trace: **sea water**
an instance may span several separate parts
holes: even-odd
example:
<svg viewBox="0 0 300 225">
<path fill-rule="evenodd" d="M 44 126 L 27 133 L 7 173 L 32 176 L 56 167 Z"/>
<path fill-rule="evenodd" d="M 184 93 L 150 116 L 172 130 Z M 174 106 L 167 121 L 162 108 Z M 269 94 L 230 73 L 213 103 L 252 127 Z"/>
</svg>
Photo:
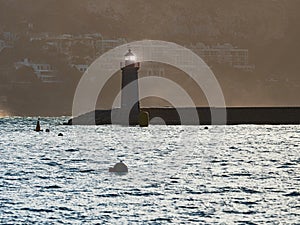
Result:
<svg viewBox="0 0 300 225">
<path fill-rule="evenodd" d="M 0 224 L 171 224 L 300 224 L 300 126 L 241 125 L 235 126 L 208 126 L 208 130 L 201 126 L 151 126 L 147 128 L 114 126 L 65 126 L 59 125 L 68 118 L 41 118 L 41 126 L 44 130 L 49 128 L 50 132 L 33 132 L 37 118 L 2 118 L 0 122 Z M 129 170 L 127 174 L 108 173 L 108 169 L 121 160 L 128 166 Z M 64 133 L 60 138 L 57 133 Z"/>
</svg>

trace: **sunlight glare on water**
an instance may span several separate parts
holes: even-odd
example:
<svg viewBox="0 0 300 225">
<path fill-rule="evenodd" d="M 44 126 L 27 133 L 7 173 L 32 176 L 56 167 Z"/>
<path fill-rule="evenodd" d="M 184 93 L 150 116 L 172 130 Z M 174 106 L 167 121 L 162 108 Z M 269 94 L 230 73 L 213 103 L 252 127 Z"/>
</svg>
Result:
<svg viewBox="0 0 300 225">
<path fill-rule="evenodd" d="M 205 223 L 215 224 L 226 223 L 254 224 L 269 223 L 300 223 L 300 173 L 299 166 L 300 126 L 273 126 L 251 125 L 227 126 L 225 134 L 221 126 L 209 126 L 208 131 L 202 126 L 151 126 L 147 128 L 112 126 L 58 126 L 68 118 L 41 118 L 42 129 L 50 128 L 50 133 L 42 132 L 38 133 L 34 132 L 36 118 L 1 118 L 0 123 L 0 152 L 1 156 L 0 179 L 0 224 L 63 223 L 76 224 L 81 223 L 104 224 L 129 223 L 148 224 L 181 223 L 194 224 Z M 112 165 L 122 159 L 128 165 L 129 173 L 125 175 L 119 175 L 107 172 Z M 64 133 L 64 137 L 58 137 L 59 132 Z"/>
</svg>

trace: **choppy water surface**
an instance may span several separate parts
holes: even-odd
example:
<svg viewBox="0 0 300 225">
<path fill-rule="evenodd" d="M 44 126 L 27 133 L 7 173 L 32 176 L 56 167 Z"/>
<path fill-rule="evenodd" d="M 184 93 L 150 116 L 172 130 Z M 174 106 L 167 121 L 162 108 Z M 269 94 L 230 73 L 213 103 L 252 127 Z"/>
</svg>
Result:
<svg viewBox="0 0 300 225">
<path fill-rule="evenodd" d="M 204 224 L 241 224 L 284 223 L 295 224 L 300 223 L 300 153 L 300 126 L 263 126 L 253 125 L 227 126 L 224 133 L 225 126 L 209 126 L 208 131 L 202 126 L 151 126 L 147 128 L 111 126 L 58 126 L 64 119 L 42 119 L 41 124 L 43 129 L 50 128 L 50 133 L 37 133 L 32 131 L 35 126 L 35 118 L 8 118 L 0 120 L 0 224 L 52 224 L 56 223 L 75 224 L 135 224 L 165 224 L 169 223 Z M 108 168 L 114 165 L 120 158 L 129 166 L 129 173 L 125 175 L 117 175 L 108 172 Z M 64 133 L 63 137 L 56 136 L 60 132 Z"/>
</svg>

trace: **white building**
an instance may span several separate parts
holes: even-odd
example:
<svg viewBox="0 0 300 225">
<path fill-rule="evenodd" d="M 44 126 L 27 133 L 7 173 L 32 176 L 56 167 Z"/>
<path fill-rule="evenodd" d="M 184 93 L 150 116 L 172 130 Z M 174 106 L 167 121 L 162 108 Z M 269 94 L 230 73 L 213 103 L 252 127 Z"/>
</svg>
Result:
<svg viewBox="0 0 300 225">
<path fill-rule="evenodd" d="M 90 65 L 84 64 L 73 64 L 72 66 L 74 67 L 79 71 L 83 73 L 86 72 L 89 66 Z"/>
<path fill-rule="evenodd" d="M 31 67 L 36 75 L 42 82 L 49 83 L 55 83 L 59 82 L 57 78 L 56 73 L 57 72 L 54 67 L 49 64 L 45 63 L 34 63 L 29 60 L 27 58 L 22 61 L 15 63 L 15 64 L 16 69 L 19 69 L 24 66 L 29 67 Z"/>
<path fill-rule="evenodd" d="M 18 36 L 15 34 L 11 32 L 3 32 L 2 35 L 5 41 L 6 40 L 10 45 L 12 44 L 18 40 Z"/>
<path fill-rule="evenodd" d="M 125 39 L 124 38 L 114 39 L 103 39 L 103 38 L 101 39 L 96 41 L 95 46 L 97 54 L 97 55 L 101 55 L 106 52 L 120 45 L 127 43 Z"/>
<path fill-rule="evenodd" d="M 11 48 L 14 46 L 9 44 L 8 43 L 8 42 L 4 40 L 0 40 L 0 52 L 6 48 Z"/>
<path fill-rule="evenodd" d="M 141 73 L 142 73 L 146 76 L 153 76 L 164 77 L 165 75 L 165 70 L 162 66 L 152 65 L 142 64 L 141 69 Z"/>
<path fill-rule="evenodd" d="M 253 65 L 249 65 L 249 53 L 248 49 L 240 49 L 236 47 L 233 47 L 230 43 L 226 43 L 222 45 L 218 44 L 214 46 L 208 46 L 202 43 L 198 43 L 195 45 L 191 45 L 190 48 L 193 51 L 197 54 L 207 63 L 215 62 L 227 64 L 231 65 L 232 67 L 247 70 L 252 70 L 256 67 Z"/>
<path fill-rule="evenodd" d="M 0 40 L 0 53 L 6 46 L 6 45 L 4 41 L 2 40 Z"/>
<path fill-rule="evenodd" d="M 54 35 L 47 33 L 42 33 L 34 35 L 30 39 L 30 41 L 45 41 L 46 45 L 56 48 L 57 52 L 71 55 L 71 48 L 76 45 L 79 44 L 93 49 L 93 51 L 89 54 L 93 57 L 101 55 L 107 51 L 114 48 L 127 42 L 124 38 L 114 39 L 104 39 L 102 35 L 98 33 L 90 34 L 76 35 L 66 34 L 58 35 Z"/>
</svg>

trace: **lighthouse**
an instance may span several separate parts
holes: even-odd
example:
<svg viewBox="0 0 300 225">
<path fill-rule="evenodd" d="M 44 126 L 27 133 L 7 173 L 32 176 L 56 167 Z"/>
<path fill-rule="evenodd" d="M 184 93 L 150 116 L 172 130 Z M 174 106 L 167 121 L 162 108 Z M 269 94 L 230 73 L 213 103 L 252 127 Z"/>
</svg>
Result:
<svg viewBox="0 0 300 225">
<path fill-rule="evenodd" d="M 138 76 L 138 71 L 140 67 L 140 63 L 136 61 L 136 56 L 132 52 L 130 48 L 125 55 L 125 63 L 121 63 L 122 76 L 121 95 L 121 112 L 122 114 L 121 123 L 125 125 L 137 125 L 139 124 L 138 120 L 140 109 L 139 97 Z M 126 88 L 124 88 L 128 85 L 130 85 Z"/>
</svg>

